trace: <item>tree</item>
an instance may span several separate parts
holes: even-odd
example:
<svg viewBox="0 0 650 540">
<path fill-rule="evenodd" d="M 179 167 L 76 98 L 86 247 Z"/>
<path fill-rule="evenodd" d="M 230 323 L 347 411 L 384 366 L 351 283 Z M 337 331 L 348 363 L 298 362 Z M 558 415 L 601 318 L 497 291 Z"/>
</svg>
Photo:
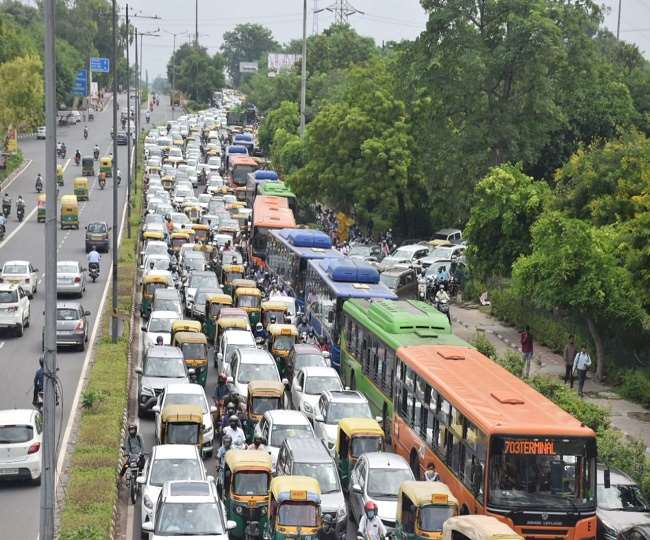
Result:
<svg viewBox="0 0 650 540">
<path fill-rule="evenodd" d="M 34 128 L 42 123 L 43 117 L 44 84 L 42 76 L 43 65 L 39 57 L 35 55 L 30 54 L 19 57 L 0 65 L 0 132 L 5 134 L 7 127 L 13 127 L 19 130 L 28 130 Z"/>
<path fill-rule="evenodd" d="M 171 88 L 169 80 L 165 78 L 161 77 L 156 77 L 152 83 L 152 90 L 159 94 L 169 94 Z"/>
<path fill-rule="evenodd" d="M 221 50 L 225 59 L 227 69 L 235 86 L 239 86 L 241 79 L 241 75 L 239 71 L 239 66 L 240 62 L 257 61 L 265 54 L 278 48 L 278 44 L 274 39 L 271 30 L 259 24 L 246 23 L 237 25 L 232 31 L 224 33 Z"/>
<path fill-rule="evenodd" d="M 629 273 L 617 263 L 616 259 L 608 249 L 606 239 L 591 225 L 583 221 L 568 217 L 557 211 L 551 211 L 542 215 L 532 228 L 532 251 L 530 255 L 521 257 L 513 264 L 513 285 L 518 296 L 529 298 L 535 304 L 548 309 L 559 308 L 585 321 L 596 348 L 597 378 L 602 381 L 604 374 L 604 348 L 602 335 L 605 329 L 618 325 L 630 327 L 641 324 L 646 316 L 631 282 Z"/>
<path fill-rule="evenodd" d="M 523 173 L 520 165 L 506 164 L 492 169 L 477 185 L 475 189 L 473 203 L 465 233 L 468 241 L 473 270 L 482 276 L 499 275 L 506 276 L 510 274 L 513 262 L 521 255 L 530 254 L 530 228 L 542 212 L 550 195 L 550 189 L 546 183 L 537 181 Z"/>
<path fill-rule="evenodd" d="M 218 53 L 213 56 L 209 55 L 205 47 L 197 47 L 192 44 L 183 44 L 175 53 L 170 60 L 167 67 L 169 81 L 175 81 L 175 89 L 184 93 L 196 102 L 206 104 L 210 101 L 213 92 L 222 88 L 225 82 L 223 73 L 224 63 L 223 56 Z M 176 64 L 175 73 L 174 64 Z"/>
<path fill-rule="evenodd" d="M 307 67 L 310 76 L 316 73 L 326 73 L 338 69 L 342 69 L 367 62 L 376 51 L 373 38 L 360 36 L 349 24 L 333 24 L 321 33 L 308 39 L 307 48 Z"/>
<path fill-rule="evenodd" d="M 274 136 L 276 131 L 281 128 L 290 133 L 297 133 L 300 122 L 299 110 L 297 105 L 293 102 L 287 101 L 283 101 L 279 107 L 273 110 L 265 117 L 263 122 L 259 129 L 258 136 L 259 143 L 266 153 L 270 151 Z"/>
</svg>

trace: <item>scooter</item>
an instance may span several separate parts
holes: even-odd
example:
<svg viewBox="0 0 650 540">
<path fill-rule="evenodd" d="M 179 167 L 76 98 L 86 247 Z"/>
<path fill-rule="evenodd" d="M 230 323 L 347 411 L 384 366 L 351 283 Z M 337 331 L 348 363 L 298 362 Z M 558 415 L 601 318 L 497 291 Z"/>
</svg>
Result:
<svg viewBox="0 0 650 540">
<path fill-rule="evenodd" d="M 2 211 L 5 218 L 6 220 L 9 216 L 11 211 L 11 205 L 9 204 L 3 204 Z"/>
<path fill-rule="evenodd" d="M 104 190 L 106 182 L 106 180 L 104 176 L 100 176 L 98 180 L 99 185 L 101 190 Z"/>
<path fill-rule="evenodd" d="M 422 301 L 426 301 L 427 297 L 427 291 L 428 285 L 426 277 L 422 276 L 421 276 L 417 278 L 418 294 L 418 299 Z"/>
<path fill-rule="evenodd" d="M 17 206 L 17 218 L 19 222 L 22 222 L 23 220 L 25 211 L 24 206 Z"/>
<path fill-rule="evenodd" d="M 95 149 L 93 153 L 94 159 L 96 162 L 99 158 L 99 150 L 97 149 Z"/>
<path fill-rule="evenodd" d="M 90 279 L 91 277 L 93 283 L 96 282 L 96 281 L 99 276 L 99 264 L 97 263 L 89 263 L 89 271 Z"/>
<path fill-rule="evenodd" d="M 36 181 L 35 188 L 37 193 L 41 193 L 43 188 L 43 184 L 41 179 L 39 177 Z"/>
</svg>

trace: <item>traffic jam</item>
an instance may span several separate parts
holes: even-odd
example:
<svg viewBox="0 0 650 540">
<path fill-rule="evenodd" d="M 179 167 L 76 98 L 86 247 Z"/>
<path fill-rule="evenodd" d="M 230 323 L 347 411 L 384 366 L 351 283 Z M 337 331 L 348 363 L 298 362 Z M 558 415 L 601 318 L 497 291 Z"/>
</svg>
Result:
<svg viewBox="0 0 650 540">
<path fill-rule="evenodd" d="M 134 530 L 149 538 L 197 536 L 203 538 L 423 538 L 519 539 L 533 535 L 588 539 L 596 535 L 596 444 L 593 432 L 452 333 L 448 314 L 421 300 L 401 300 L 382 278 L 376 264 L 341 252 L 326 231 L 303 223 L 297 198 L 256 145 L 256 127 L 240 111 L 244 98 L 233 90 L 215 93 L 215 107 L 150 126 L 144 141 L 145 214 L 141 231 L 139 294 L 140 335 L 137 368 L 137 418 L 129 424 L 120 482 L 136 511 Z"/>
</svg>

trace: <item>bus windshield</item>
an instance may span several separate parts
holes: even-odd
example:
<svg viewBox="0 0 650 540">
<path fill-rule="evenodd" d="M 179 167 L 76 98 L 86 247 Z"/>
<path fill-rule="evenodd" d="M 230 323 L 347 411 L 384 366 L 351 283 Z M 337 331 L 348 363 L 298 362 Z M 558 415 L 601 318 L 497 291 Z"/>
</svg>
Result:
<svg viewBox="0 0 650 540">
<path fill-rule="evenodd" d="M 522 507 L 539 509 L 562 510 L 591 507 L 595 506 L 595 476 L 596 459 L 595 442 L 591 439 L 574 439 L 493 437 L 492 441 L 489 494 L 490 504 L 499 507 Z"/>
</svg>

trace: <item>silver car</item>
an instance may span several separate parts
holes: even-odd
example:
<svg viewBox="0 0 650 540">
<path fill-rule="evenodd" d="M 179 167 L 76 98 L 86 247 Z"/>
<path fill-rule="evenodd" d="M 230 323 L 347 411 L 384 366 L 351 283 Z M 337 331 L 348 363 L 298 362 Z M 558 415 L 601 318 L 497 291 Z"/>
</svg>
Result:
<svg viewBox="0 0 650 540">
<path fill-rule="evenodd" d="M 185 383 L 189 382 L 182 352 L 178 347 L 166 346 L 151 346 L 146 352 L 143 363 L 143 367 L 138 367 L 135 371 L 139 375 L 138 388 L 138 414 L 141 418 L 145 413 L 150 412 L 152 407 L 156 404 L 158 397 L 169 383 Z"/>
<path fill-rule="evenodd" d="M 68 294 L 76 295 L 82 297 L 86 288 L 86 270 L 78 261 L 59 261 L 57 264 L 57 295 Z"/>
<path fill-rule="evenodd" d="M 57 346 L 76 346 L 78 350 L 83 351 L 88 340 L 90 320 L 90 312 L 85 310 L 78 302 L 59 302 L 57 305 L 57 311 L 56 342 Z M 43 335 L 42 346 L 44 350 L 44 333 Z"/>
</svg>

